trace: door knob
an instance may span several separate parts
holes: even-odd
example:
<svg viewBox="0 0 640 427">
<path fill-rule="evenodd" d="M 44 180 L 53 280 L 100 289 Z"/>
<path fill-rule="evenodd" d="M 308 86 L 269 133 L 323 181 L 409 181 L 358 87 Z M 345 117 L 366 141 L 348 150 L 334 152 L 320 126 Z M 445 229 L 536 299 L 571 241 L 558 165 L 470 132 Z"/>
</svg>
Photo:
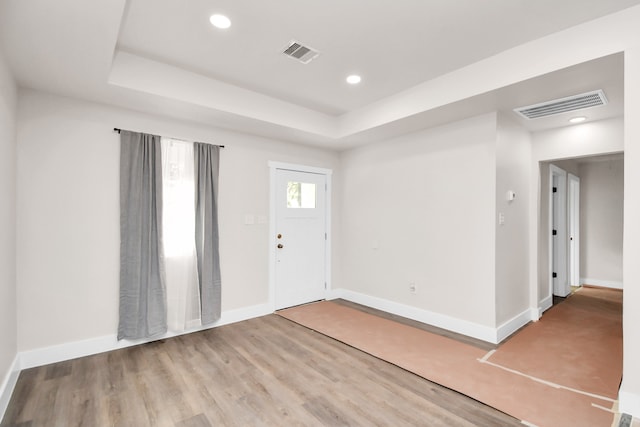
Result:
<svg viewBox="0 0 640 427">
<path fill-rule="evenodd" d="M 282 234 L 277 234 L 277 239 L 281 239 L 282 238 Z"/>
<path fill-rule="evenodd" d="M 282 249 L 283 248 L 283 244 L 278 244 L 277 247 L 278 249 Z"/>
</svg>

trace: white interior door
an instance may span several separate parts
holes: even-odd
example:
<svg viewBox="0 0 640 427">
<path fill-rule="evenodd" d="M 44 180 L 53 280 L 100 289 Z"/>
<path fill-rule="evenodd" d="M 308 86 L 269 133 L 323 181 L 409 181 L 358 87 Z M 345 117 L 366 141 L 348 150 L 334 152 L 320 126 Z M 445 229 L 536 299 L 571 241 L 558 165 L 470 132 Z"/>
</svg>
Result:
<svg viewBox="0 0 640 427">
<path fill-rule="evenodd" d="M 326 214 L 327 194 L 326 189 L 327 175 L 282 169 L 276 169 L 275 212 L 276 253 L 275 258 L 275 301 L 276 309 L 280 309 L 323 299 L 325 298 L 326 247 L 327 241 L 326 229 L 327 225 Z"/>
<path fill-rule="evenodd" d="M 568 239 L 567 220 L 567 171 L 550 164 L 551 178 L 551 236 L 552 266 L 551 273 L 552 293 L 557 296 L 566 297 L 570 292 L 570 288 L 568 282 L 568 254 L 567 243 Z"/>
<path fill-rule="evenodd" d="M 579 240 L 580 196 L 580 178 L 572 174 L 568 174 L 568 218 L 569 240 L 569 286 L 580 286 L 580 281 L 579 245 Z"/>
</svg>

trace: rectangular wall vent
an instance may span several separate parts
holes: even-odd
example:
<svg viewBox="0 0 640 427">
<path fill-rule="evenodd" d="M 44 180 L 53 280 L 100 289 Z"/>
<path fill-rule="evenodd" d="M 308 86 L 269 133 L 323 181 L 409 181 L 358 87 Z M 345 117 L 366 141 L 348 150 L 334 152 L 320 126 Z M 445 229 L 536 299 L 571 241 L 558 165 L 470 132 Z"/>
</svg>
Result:
<svg viewBox="0 0 640 427">
<path fill-rule="evenodd" d="M 319 51 L 316 50 L 299 42 L 295 41 L 291 41 L 283 51 L 284 54 L 303 63 L 303 64 L 307 64 L 314 59 L 319 55 Z"/>
<path fill-rule="evenodd" d="M 602 90 L 597 90 L 590 92 L 545 102 L 537 104 L 513 109 L 516 113 L 527 119 L 534 119 L 594 107 L 608 104 L 605 94 Z"/>
</svg>

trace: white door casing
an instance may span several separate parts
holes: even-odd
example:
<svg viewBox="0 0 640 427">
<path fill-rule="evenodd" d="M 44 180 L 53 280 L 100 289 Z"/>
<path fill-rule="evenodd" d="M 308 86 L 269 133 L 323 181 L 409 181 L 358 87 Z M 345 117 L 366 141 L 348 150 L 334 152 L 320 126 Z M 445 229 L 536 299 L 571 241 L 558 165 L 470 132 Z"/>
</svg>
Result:
<svg viewBox="0 0 640 427">
<path fill-rule="evenodd" d="M 270 299 L 275 310 L 324 299 L 330 276 L 330 244 L 328 231 L 330 222 L 330 170 L 270 162 L 271 172 L 271 193 L 270 282 L 271 288 Z"/>
</svg>

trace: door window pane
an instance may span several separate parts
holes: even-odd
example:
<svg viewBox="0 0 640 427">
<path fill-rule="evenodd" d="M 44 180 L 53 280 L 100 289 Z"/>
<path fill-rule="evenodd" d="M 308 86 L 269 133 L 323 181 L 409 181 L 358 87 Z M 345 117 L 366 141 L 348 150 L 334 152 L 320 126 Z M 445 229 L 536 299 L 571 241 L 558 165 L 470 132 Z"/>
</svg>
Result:
<svg viewBox="0 0 640 427">
<path fill-rule="evenodd" d="M 287 208 L 316 208 L 316 184 L 299 182 L 288 182 L 287 187 Z"/>
</svg>

